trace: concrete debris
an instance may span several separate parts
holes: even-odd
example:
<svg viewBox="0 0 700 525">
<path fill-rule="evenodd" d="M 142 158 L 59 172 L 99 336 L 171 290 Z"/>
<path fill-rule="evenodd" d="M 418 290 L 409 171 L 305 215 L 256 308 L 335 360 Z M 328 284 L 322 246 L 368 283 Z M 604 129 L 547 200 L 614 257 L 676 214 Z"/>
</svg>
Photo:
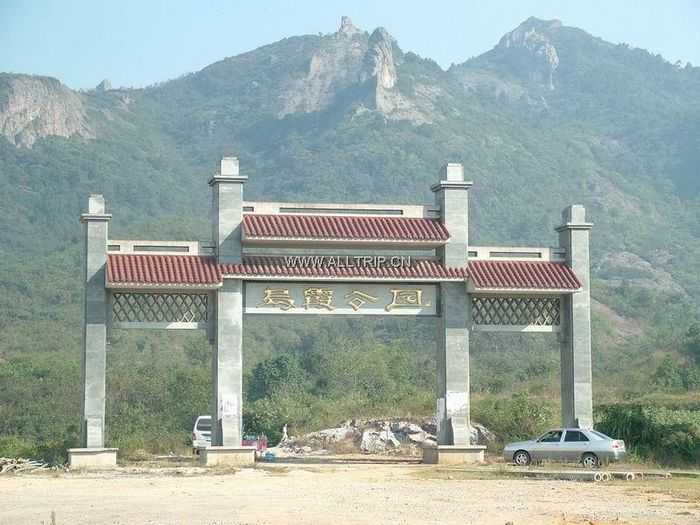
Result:
<svg viewBox="0 0 700 525">
<path fill-rule="evenodd" d="M 3 474 L 25 472 L 40 470 L 56 470 L 60 467 L 53 467 L 48 464 L 38 461 L 22 458 L 14 458 L 0 457 L 0 475 Z"/>
<path fill-rule="evenodd" d="M 389 425 L 386 425 L 384 429 L 380 430 L 374 429 L 367 429 L 363 431 L 360 446 L 360 450 L 365 453 L 381 453 L 391 449 L 398 449 L 401 445 L 399 441 L 391 430 Z"/>
<path fill-rule="evenodd" d="M 481 424 L 472 422 L 470 432 L 471 442 L 476 444 L 483 445 L 487 445 L 494 442 L 496 439 L 496 435 L 491 431 L 487 428 Z"/>
<path fill-rule="evenodd" d="M 310 433 L 297 437 L 290 437 L 282 441 L 274 450 L 275 454 L 280 457 L 309 454 L 346 453 L 387 454 L 406 454 L 417 453 L 419 448 L 437 446 L 436 432 L 437 428 L 435 418 L 427 418 L 422 420 L 388 419 L 350 420 L 343 422 L 339 426 Z M 471 432 L 472 443 L 487 444 L 495 440 L 495 435 L 483 425 L 472 423 Z"/>
</svg>

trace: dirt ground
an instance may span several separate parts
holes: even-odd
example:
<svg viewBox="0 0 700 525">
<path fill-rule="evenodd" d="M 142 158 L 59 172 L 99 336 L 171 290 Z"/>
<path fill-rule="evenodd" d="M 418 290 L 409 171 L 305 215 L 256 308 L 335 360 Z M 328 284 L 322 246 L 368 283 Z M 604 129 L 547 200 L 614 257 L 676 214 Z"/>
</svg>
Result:
<svg viewBox="0 0 700 525">
<path fill-rule="evenodd" d="M 242 525 L 247 524 L 373 524 L 382 523 L 403 524 L 420 523 L 500 525 L 596 524 L 655 524 L 700 525 L 700 480 L 685 480 L 676 488 L 677 481 L 588 483 L 582 482 L 498 478 L 498 474 L 479 475 L 418 464 L 279 463 L 238 470 L 209 470 L 189 467 L 151 468 L 121 468 L 113 472 L 92 473 L 82 472 L 40 473 L 0 477 L 0 525 L 166 524 Z"/>
</svg>

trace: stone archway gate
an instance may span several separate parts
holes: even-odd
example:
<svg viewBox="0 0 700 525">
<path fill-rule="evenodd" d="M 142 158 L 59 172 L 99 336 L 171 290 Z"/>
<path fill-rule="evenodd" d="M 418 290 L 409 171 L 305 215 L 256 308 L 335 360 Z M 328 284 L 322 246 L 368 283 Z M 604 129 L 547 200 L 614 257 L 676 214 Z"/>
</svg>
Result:
<svg viewBox="0 0 700 525">
<path fill-rule="evenodd" d="M 212 238 L 210 242 L 116 240 L 108 238 L 108 215 L 102 195 L 90 195 L 87 212 L 81 215 L 85 236 L 85 302 L 82 371 L 81 448 L 68 450 L 73 466 L 110 465 L 116 462 L 116 449 L 105 447 L 105 376 L 106 346 L 112 329 L 206 329 L 213 349 L 213 445 L 202 454 L 205 464 L 253 462 L 253 450 L 242 446 L 242 337 L 245 315 L 401 315 L 438 317 L 437 349 L 438 449 L 428 452 L 431 461 L 450 462 L 483 459 L 483 448 L 470 443 L 469 335 L 472 331 L 549 332 L 557 335 L 561 345 L 562 425 L 592 427 L 589 230 L 582 205 L 565 208 L 557 246 L 552 248 L 472 246 L 468 238 L 468 199 L 471 182 L 465 181 L 462 164 L 447 163 L 432 190 L 436 196 L 434 205 L 322 204 L 243 201 L 243 186 L 248 177 L 239 173 L 238 158 L 226 156 L 209 182 L 212 192 Z"/>
</svg>

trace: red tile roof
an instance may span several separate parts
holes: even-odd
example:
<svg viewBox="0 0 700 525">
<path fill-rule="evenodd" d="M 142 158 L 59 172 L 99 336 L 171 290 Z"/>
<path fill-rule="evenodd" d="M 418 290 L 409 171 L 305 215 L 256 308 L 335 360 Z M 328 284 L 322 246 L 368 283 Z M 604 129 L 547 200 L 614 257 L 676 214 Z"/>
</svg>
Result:
<svg viewBox="0 0 700 525">
<path fill-rule="evenodd" d="M 175 255 L 149 255 L 109 254 L 107 268 L 107 283 L 134 284 L 172 285 L 178 284 L 191 285 L 218 285 L 222 279 L 221 273 L 214 257 Z"/>
<path fill-rule="evenodd" d="M 243 228 L 246 238 L 291 238 L 319 240 L 354 240 L 428 242 L 445 242 L 449 237 L 449 233 L 439 219 L 373 216 L 281 215 L 243 214 Z"/>
<path fill-rule="evenodd" d="M 111 254 L 108 256 L 107 279 L 109 284 L 160 285 L 214 285 L 220 283 L 224 276 L 261 277 L 279 278 L 283 277 L 334 278 L 400 279 L 463 280 L 467 278 L 467 268 L 447 268 L 435 260 L 414 258 L 412 266 L 404 268 L 333 267 L 287 267 L 283 256 L 244 256 L 242 264 L 217 264 L 214 257 L 208 256 Z"/>
<path fill-rule="evenodd" d="M 469 262 L 469 277 L 475 289 L 550 290 L 569 290 L 574 291 L 581 288 L 581 284 L 571 268 L 562 263 L 539 261 L 508 261 L 478 260 Z"/>
<path fill-rule="evenodd" d="M 434 260 L 414 258 L 411 266 L 406 268 L 326 267 L 287 267 L 283 256 L 246 256 L 241 264 L 217 264 L 213 256 L 109 254 L 107 272 L 108 285 L 152 285 L 156 286 L 179 285 L 219 285 L 225 276 L 269 278 L 329 278 L 333 279 L 354 278 L 407 280 L 413 279 L 448 280 L 465 280 L 469 277 L 476 290 L 565 290 L 576 291 L 582 286 L 570 268 L 562 263 L 534 261 L 471 261 L 468 268 L 449 268 Z"/>
</svg>

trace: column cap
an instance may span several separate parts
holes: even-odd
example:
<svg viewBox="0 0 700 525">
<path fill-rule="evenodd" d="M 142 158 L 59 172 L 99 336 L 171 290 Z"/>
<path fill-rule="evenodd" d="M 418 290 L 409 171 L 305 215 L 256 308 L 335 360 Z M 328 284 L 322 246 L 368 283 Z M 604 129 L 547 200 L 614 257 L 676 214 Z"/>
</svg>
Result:
<svg viewBox="0 0 700 525">
<path fill-rule="evenodd" d="M 471 181 L 464 181 L 464 169 L 462 163 L 447 163 L 440 169 L 440 181 L 432 186 L 431 187 L 431 191 L 435 192 L 444 189 L 469 189 L 473 184 Z"/>
<path fill-rule="evenodd" d="M 245 175 L 240 175 L 239 164 L 239 159 L 236 157 L 223 157 L 220 162 L 220 171 L 209 180 L 209 186 L 220 183 L 245 183 L 249 178 Z"/>
<path fill-rule="evenodd" d="M 554 229 L 558 232 L 566 230 L 589 230 L 593 227 L 593 223 L 586 221 L 586 211 L 584 205 L 572 205 L 565 208 L 562 212 L 562 224 Z"/>
<path fill-rule="evenodd" d="M 107 222 L 112 218 L 112 214 L 105 213 L 106 208 L 105 204 L 105 200 L 102 194 L 90 194 L 88 198 L 88 212 L 80 214 L 80 222 L 83 223 L 93 221 L 100 221 Z"/>
</svg>

